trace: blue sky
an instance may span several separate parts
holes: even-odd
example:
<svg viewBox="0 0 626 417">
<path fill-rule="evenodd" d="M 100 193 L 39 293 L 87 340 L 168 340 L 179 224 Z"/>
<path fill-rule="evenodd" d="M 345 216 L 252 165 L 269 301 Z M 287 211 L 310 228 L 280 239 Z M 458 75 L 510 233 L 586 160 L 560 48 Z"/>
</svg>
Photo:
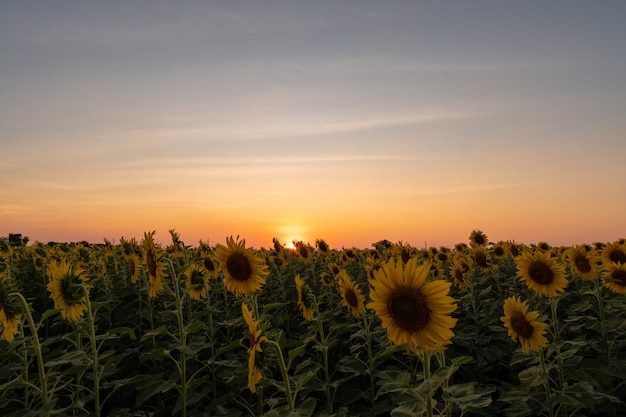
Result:
<svg viewBox="0 0 626 417">
<path fill-rule="evenodd" d="M 620 1 L 441 1 L 337 2 L 253 1 L 149 1 L 117 2 L 41 1 L 4 3 L 0 8 L 0 219 L 0 236 L 19 231 L 37 240 L 98 240 L 175 227 L 185 239 L 221 241 L 226 234 L 251 235 L 252 243 L 264 246 L 285 229 L 299 235 L 279 238 L 328 239 L 332 246 L 363 246 L 380 239 L 451 244 L 466 239 L 473 228 L 482 228 L 493 240 L 552 241 L 559 244 L 616 239 L 626 234 L 622 208 L 626 203 L 623 168 L 626 97 L 625 3 Z"/>
</svg>

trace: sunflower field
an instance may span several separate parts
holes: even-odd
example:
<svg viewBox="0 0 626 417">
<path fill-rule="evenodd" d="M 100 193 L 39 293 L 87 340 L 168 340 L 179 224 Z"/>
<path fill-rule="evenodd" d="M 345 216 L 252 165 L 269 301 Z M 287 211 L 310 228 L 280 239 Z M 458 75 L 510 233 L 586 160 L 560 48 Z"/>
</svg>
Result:
<svg viewBox="0 0 626 417">
<path fill-rule="evenodd" d="M 201 241 L 197 246 L 187 246 L 173 229 L 170 244 L 156 243 L 153 232 L 145 233 L 141 241 L 121 239 L 118 244 L 57 243 L 24 245 L 0 240 L 0 415 L 5 416 L 462 416 L 626 416 L 626 240 L 555 248 L 544 242 L 528 245 L 510 241 L 490 242 L 481 230 L 472 230 L 468 242 L 449 247 L 416 248 L 401 242 L 380 241 L 365 249 L 350 248 L 330 249 L 326 241 L 295 242 L 293 250 L 275 239 L 271 248 L 251 248 L 238 236 L 212 246 Z"/>
</svg>

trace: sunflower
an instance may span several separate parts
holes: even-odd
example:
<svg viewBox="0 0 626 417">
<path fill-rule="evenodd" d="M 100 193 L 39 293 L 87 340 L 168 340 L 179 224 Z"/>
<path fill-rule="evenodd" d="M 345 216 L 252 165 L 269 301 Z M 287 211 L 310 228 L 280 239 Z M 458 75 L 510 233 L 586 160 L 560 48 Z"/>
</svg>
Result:
<svg viewBox="0 0 626 417">
<path fill-rule="evenodd" d="M 139 275 L 141 270 L 141 262 L 139 258 L 136 254 L 132 253 L 126 256 L 128 268 L 128 273 L 130 274 L 131 282 L 134 284 L 138 282 Z"/>
<path fill-rule="evenodd" d="M 17 290 L 12 280 L 10 280 L 6 274 L 0 274 L 0 338 L 10 343 L 14 340 L 15 336 L 18 332 L 18 327 L 21 321 L 20 306 L 9 295 Z"/>
<path fill-rule="evenodd" d="M 605 265 L 612 263 L 622 263 L 622 264 L 626 263 L 626 245 L 618 243 L 619 242 L 607 243 L 602 250 L 601 255 L 602 260 Z"/>
<path fill-rule="evenodd" d="M 207 293 L 210 288 L 208 284 L 208 278 L 206 273 L 202 267 L 195 263 L 193 263 L 187 267 L 184 273 L 186 280 L 187 293 L 191 299 L 198 301 L 207 297 Z"/>
<path fill-rule="evenodd" d="M 389 261 L 382 268 L 374 273 L 374 279 L 370 279 L 370 297 L 372 301 L 366 305 L 381 319 L 383 329 L 387 329 L 387 334 L 391 343 L 404 346 L 408 349 L 413 350 L 418 347 L 424 350 L 438 350 L 450 343 L 454 334 L 452 330 L 458 320 L 449 316 L 456 308 L 455 300 L 448 295 L 451 283 L 441 280 L 425 282 L 430 270 L 430 262 L 419 266 L 416 258 L 412 258 L 404 265 L 400 262 Z"/>
<path fill-rule="evenodd" d="M 220 270 L 224 272 L 224 284 L 228 290 L 238 296 L 247 296 L 252 295 L 255 291 L 260 290 L 265 282 L 265 278 L 268 274 L 268 265 L 256 254 L 252 248 L 245 248 L 245 239 L 240 241 L 238 237 L 236 242 L 231 236 L 227 241 L 227 246 L 217 244 L 215 250 L 215 257 L 219 263 Z"/>
<path fill-rule="evenodd" d="M 608 288 L 615 293 L 626 294 L 626 263 L 611 263 L 603 273 L 605 279 L 604 286 Z"/>
<path fill-rule="evenodd" d="M 165 291 L 165 287 L 163 283 L 163 279 L 167 265 L 162 259 L 163 257 L 163 250 L 155 243 L 153 238 L 155 231 L 148 233 L 144 233 L 144 238 L 142 242 L 144 263 L 147 267 L 149 282 L 149 294 L 150 298 L 154 298 Z"/>
<path fill-rule="evenodd" d="M 509 252 L 508 251 L 507 244 L 504 242 L 498 242 L 491 246 L 490 252 L 493 253 L 494 257 L 499 260 L 506 258 Z"/>
<path fill-rule="evenodd" d="M 249 344 L 248 351 L 249 355 L 248 368 L 248 388 L 252 393 L 256 393 L 256 385 L 263 379 L 262 368 L 259 359 L 257 356 L 257 352 L 263 352 L 261 345 L 261 343 L 268 340 L 266 336 L 262 336 L 262 330 L 259 328 L 260 322 L 254 319 L 252 312 L 245 303 L 242 303 L 242 312 L 245 320 L 248 325 Z"/>
<path fill-rule="evenodd" d="M 568 249 L 565 253 L 564 256 L 573 274 L 577 275 L 585 280 L 595 280 L 601 270 L 601 261 L 599 256 L 595 250 L 592 250 L 583 245 L 578 245 Z"/>
<path fill-rule="evenodd" d="M 469 237 L 469 241 L 470 247 L 474 248 L 475 247 L 486 247 L 489 243 L 487 235 L 480 230 L 476 229 L 471 232 L 471 233 Z"/>
<path fill-rule="evenodd" d="M 528 306 L 527 301 L 522 301 L 517 297 L 510 297 L 504 301 L 504 315 L 500 319 L 508 330 L 509 335 L 514 342 L 519 338 L 524 353 L 528 353 L 531 350 L 537 352 L 547 344 L 547 340 L 545 336 L 547 324 L 537 320 L 540 314 L 535 311 L 528 312 Z"/>
<path fill-rule="evenodd" d="M 303 242 L 299 241 L 293 241 L 294 246 L 296 252 L 300 259 L 304 261 L 305 263 L 309 263 L 311 260 L 313 256 L 312 247 L 311 249 L 308 245 Z"/>
<path fill-rule="evenodd" d="M 527 286 L 540 295 L 545 295 L 549 297 L 555 297 L 560 293 L 564 291 L 568 283 L 565 274 L 565 270 L 563 264 L 558 262 L 556 258 L 553 258 L 549 252 L 534 251 L 527 250 L 520 255 L 515 259 L 518 276 L 526 282 Z"/>
<path fill-rule="evenodd" d="M 471 251 L 473 262 L 479 267 L 481 271 L 486 272 L 492 271 L 497 268 L 492 262 L 491 264 L 489 257 L 489 253 L 485 246 L 475 246 Z"/>
<path fill-rule="evenodd" d="M 202 263 L 204 270 L 208 273 L 210 277 L 214 277 L 215 276 L 217 272 L 217 268 L 213 259 L 212 255 L 207 253 L 202 256 Z"/>
<path fill-rule="evenodd" d="M 471 276 L 474 274 L 473 263 L 467 256 L 463 255 L 459 255 L 454 257 L 450 268 L 449 273 L 452 278 L 454 285 L 461 289 L 466 289 L 469 287 Z"/>
<path fill-rule="evenodd" d="M 365 314 L 364 298 L 358 286 L 353 283 L 345 270 L 342 270 L 338 276 L 337 282 L 339 291 L 342 298 L 342 305 L 349 308 L 354 317 L 358 318 Z"/>
<path fill-rule="evenodd" d="M 85 270 L 80 267 L 75 267 L 67 262 L 65 258 L 56 263 L 48 266 L 47 271 L 49 279 L 46 289 L 51 293 L 50 296 L 53 300 L 55 309 L 60 309 L 62 317 L 70 322 L 74 322 L 79 320 L 87 308 L 86 303 L 86 295 L 91 286 L 87 283 L 88 279 Z"/>
<path fill-rule="evenodd" d="M 294 279 L 298 296 L 298 303 L 299 307 L 302 312 L 304 317 L 307 321 L 311 321 L 313 317 L 313 306 L 311 300 L 312 295 L 309 286 L 304 283 L 299 274 Z"/>
</svg>

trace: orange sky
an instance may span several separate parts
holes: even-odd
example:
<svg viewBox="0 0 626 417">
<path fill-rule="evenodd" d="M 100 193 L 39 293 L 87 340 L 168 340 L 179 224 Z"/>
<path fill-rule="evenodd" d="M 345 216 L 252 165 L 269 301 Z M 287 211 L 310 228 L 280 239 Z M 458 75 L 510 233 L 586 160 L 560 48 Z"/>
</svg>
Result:
<svg viewBox="0 0 626 417">
<path fill-rule="evenodd" d="M 3 58 L 0 103 L 0 237 L 19 232 L 34 241 L 116 241 L 156 230 L 159 241 L 169 243 L 168 229 L 175 229 L 186 244 L 223 243 L 228 235 L 240 235 L 249 245 L 270 247 L 274 236 L 283 241 L 325 239 L 331 247 L 367 247 L 379 240 L 402 241 L 416 247 L 450 245 L 467 241 L 472 229 L 482 229 L 492 241 L 546 242 L 557 245 L 613 241 L 626 236 L 623 156 L 626 152 L 626 83 L 624 4 L 570 3 L 568 7 L 539 3 L 450 4 L 401 2 L 382 5 L 358 2 L 295 4 L 242 2 L 218 4 L 191 1 L 181 5 L 151 3 L 59 5 L 54 14 L 20 1 L 4 7 L 0 20 L 0 54 Z"/>
</svg>

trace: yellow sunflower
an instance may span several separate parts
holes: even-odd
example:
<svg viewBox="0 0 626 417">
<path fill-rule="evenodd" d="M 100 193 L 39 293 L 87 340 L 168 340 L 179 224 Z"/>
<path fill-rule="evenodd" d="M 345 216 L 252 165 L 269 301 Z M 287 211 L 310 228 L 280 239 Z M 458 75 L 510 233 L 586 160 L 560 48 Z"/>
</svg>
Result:
<svg viewBox="0 0 626 417">
<path fill-rule="evenodd" d="M 136 254 L 132 253 L 126 256 L 127 259 L 128 271 L 130 275 L 131 283 L 135 284 L 138 282 L 139 276 L 141 269 L 141 262 L 139 258 Z"/>
<path fill-rule="evenodd" d="M 10 294 L 17 291 L 13 282 L 8 277 L 6 274 L 0 274 L 0 338 L 10 343 L 14 340 L 15 336 L 18 332 L 18 327 L 21 321 L 21 306 L 13 300 Z"/>
<path fill-rule="evenodd" d="M 78 321 L 80 319 L 87 308 L 86 303 L 86 292 L 92 287 L 87 283 L 88 279 L 85 270 L 80 267 L 75 267 L 66 261 L 65 258 L 56 263 L 49 265 L 47 269 L 47 273 L 49 280 L 46 288 L 50 293 L 50 297 L 54 300 L 54 309 L 61 309 L 62 318 L 72 322 Z"/>
<path fill-rule="evenodd" d="M 592 250 L 583 245 L 578 245 L 570 248 L 565 252 L 564 257 L 569 265 L 571 272 L 585 280 L 595 280 L 598 276 L 601 270 L 602 263 L 598 254 L 595 250 Z"/>
<path fill-rule="evenodd" d="M 303 242 L 299 241 L 293 241 L 294 246 L 296 252 L 300 259 L 304 261 L 305 263 L 309 263 L 312 260 L 313 256 L 313 251 L 311 247 Z"/>
<path fill-rule="evenodd" d="M 522 352 L 527 353 L 531 350 L 537 352 L 547 344 L 547 340 L 545 336 L 547 324 L 542 322 L 538 321 L 539 313 L 535 311 L 528 311 L 528 306 L 527 301 L 522 301 L 517 297 L 510 297 L 504 301 L 504 315 L 500 319 L 508 330 L 509 335 L 513 341 L 519 340 L 522 346 Z"/>
<path fill-rule="evenodd" d="M 188 268 L 183 272 L 186 280 L 187 293 L 191 299 L 198 301 L 207 298 L 207 293 L 210 288 L 207 275 L 203 268 L 194 263 L 186 267 Z"/>
<path fill-rule="evenodd" d="M 611 263 L 607 265 L 607 269 L 603 272 L 604 280 L 605 278 L 604 286 L 608 288 L 615 293 L 626 294 L 626 263 Z"/>
<path fill-rule="evenodd" d="M 154 298 L 165 291 L 165 287 L 163 281 L 167 265 L 163 260 L 163 250 L 155 243 L 153 238 L 155 231 L 148 233 L 144 233 L 144 237 L 142 244 L 144 262 L 147 267 L 147 269 L 149 280 L 149 294 L 150 298 Z"/>
<path fill-rule="evenodd" d="M 227 246 L 217 244 L 215 251 L 215 257 L 219 263 L 219 269 L 224 272 L 224 284 L 228 290 L 238 296 L 247 296 L 252 295 L 255 291 L 260 290 L 265 282 L 265 278 L 268 274 L 268 267 L 264 260 L 256 254 L 252 248 L 245 248 L 245 239 L 240 241 L 238 237 L 236 242 L 231 236 L 227 241 Z"/>
<path fill-rule="evenodd" d="M 342 270 L 338 276 L 337 282 L 339 291 L 342 298 L 342 305 L 349 308 L 354 317 L 358 318 L 365 314 L 364 298 L 358 286 L 352 282 L 349 276 L 345 270 Z"/>
<path fill-rule="evenodd" d="M 480 230 L 476 229 L 471 232 L 471 233 L 469 237 L 469 241 L 470 247 L 474 248 L 477 247 L 486 247 L 489 243 L 487 235 Z"/>
<path fill-rule="evenodd" d="M 622 264 L 626 263 L 626 245 L 618 241 L 606 244 L 602 250 L 601 257 L 604 264 L 607 265 L 611 263 Z"/>
<path fill-rule="evenodd" d="M 472 258 L 475 264 L 479 267 L 481 271 L 486 272 L 493 271 L 497 267 L 489 260 L 489 252 L 485 246 L 475 246 L 471 251 Z"/>
<path fill-rule="evenodd" d="M 394 344 L 404 346 L 408 349 L 413 350 L 418 347 L 424 350 L 440 350 L 450 343 L 454 334 L 452 330 L 458 320 L 449 316 L 456 308 L 455 300 L 448 295 L 451 283 L 441 280 L 436 280 L 425 283 L 430 270 L 430 262 L 418 266 L 417 258 L 412 258 L 404 265 L 400 262 L 389 261 L 382 268 L 374 273 L 374 279 L 369 280 L 371 302 L 366 305 L 381 319 L 382 327 L 386 329 L 389 340 Z"/>
<path fill-rule="evenodd" d="M 471 259 L 464 255 L 454 256 L 449 272 L 454 284 L 460 289 L 467 289 L 469 286 L 471 278 L 474 272 L 473 263 Z"/>
<path fill-rule="evenodd" d="M 243 316 L 248 326 L 249 344 L 248 351 L 249 355 L 248 368 L 248 388 L 252 393 L 256 393 L 256 385 L 263 379 L 262 369 L 257 353 L 262 351 L 261 343 L 268 340 L 266 336 L 262 336 L 262 331 L 259 327 L 259 321 L 255 320 L 251 311 L 245 303 L 242 303 L 242 310 Z"/>
<path fill-rule="evenodd" d="M 506 243 L 504 242 L 498 242 L 491 246 L 490 252 L 493 253 L 494 257 L 499 260 L 506 258 L 509 252 L 508 253 L 508 248 Z"/>
<path fill-rule="evenodd" d="M 549 252 L 533 251 L 527 250 L 520 255 L 515 259 L 517 270 L 517 275 L 526 282 L 527 286 L 540 295 L 545 295 L 549 297 L 555 297 L 564 291 L 568 284 L 563 264 L 558 262 L 557 258 L 552 257 Z"/>
<path fill-rule="evenodd" d="M 307 321 L 311 321 L 313 318 L 313 306 L 311 302 L 311 298 L 313 295 L 310 288 L 301 278 L 299 274 L 294 277 L 294 279 L 298 296 L 298 303 L 299 307 L 302 312 L 304 317 Z"/>
</svg>

